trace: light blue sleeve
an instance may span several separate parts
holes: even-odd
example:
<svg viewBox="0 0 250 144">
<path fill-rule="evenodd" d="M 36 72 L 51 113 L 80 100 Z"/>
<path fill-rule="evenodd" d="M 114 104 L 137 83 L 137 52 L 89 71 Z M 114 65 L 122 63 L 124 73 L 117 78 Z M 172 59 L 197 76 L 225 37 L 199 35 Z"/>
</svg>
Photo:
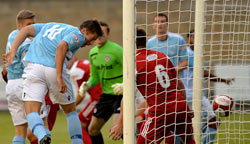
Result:
<svg viewBox="0 0 250 144">
<path fill-rule="evenodd" d="M 81 43 L 79 41 L 80 37 L 81 38 L 78 34 L 74 33 L 71 33 L 67 35 L 63 38 L 63 42 L 64 40 L 68 45 L 68 50 L 74 52 L 79 48 L 81 47 Z M 85 42 L 85 39 L 84 40 Z"/>
<path fill-rule="evenodd" d="M 188 58 L 186 47 L 186 43 L 184 38 L 181 36 L 179 40 L 179 53 L 180 61 L 187 60 Z"/>
<path fill-rule="evenodd" d="M 192 54 L 189 55 L 189 60 L 188 65 L 189 67 L 193 67 L 194 65 L 194 55 Z"/>
<path fill-rule="evenodd" d="M 150 49 L 150 43 L 151 42 L 147 41 L 147 46 L 146 44 L 147 49 Z"/>
<path fill-rule="evenodd" d="M 45 24 L 39 23 L 41 24 L 33 24 L 33 26 L 35 30 L 35 36 L 39 33 Z"/>
<path fill-rule="evenodd" d="M 155 41 L 149 40 L 147 42 L 146 48 L 147 46 L 147 49 L 151 49 L 152 51 L 153 47 L 153 42 Z"/>
<path fill-rule="evenodd" d="M 6 45 L 6 53 L 8 53 L 10 51 L 11 47 L 11 41 L 10 43 L 9 38 Z"/>
</svg>

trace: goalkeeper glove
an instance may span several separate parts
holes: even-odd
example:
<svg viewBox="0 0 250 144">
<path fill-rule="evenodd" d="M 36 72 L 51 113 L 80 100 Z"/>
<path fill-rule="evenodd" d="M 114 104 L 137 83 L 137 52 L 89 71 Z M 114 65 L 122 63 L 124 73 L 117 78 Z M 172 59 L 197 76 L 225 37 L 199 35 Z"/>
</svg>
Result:
<svg viewBox="0 0 250 144">
<path fill-rule="evenodd" d="M 84 95 L 85 97 L 85 94 L 88 90 L 90 88 L 90 84 L 88 82 L 84 81 L 81 85 L 79 89 L 79 95 L 83 97 Z"/>
<path fill-rule="evenodd" d="M 123 84 L 121 83 L 117 83 L 113 85 L 112 86 L 112 87 L 114 91 L 114 95 L 122 95 L 123 93 Z"/>
</svg>

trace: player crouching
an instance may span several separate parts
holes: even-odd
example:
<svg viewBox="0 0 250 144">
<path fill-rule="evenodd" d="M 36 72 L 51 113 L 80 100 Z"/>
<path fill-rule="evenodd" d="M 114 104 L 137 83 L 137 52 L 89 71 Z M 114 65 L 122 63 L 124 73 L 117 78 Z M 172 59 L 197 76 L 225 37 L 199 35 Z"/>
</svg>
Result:
<svg viewBox="0 0 250 144">
<path fill-rule="evenodd" d="M 136 77 L 136 83 L 138 89 L 144 97 L 147 102 L 149 110 L 148 109 L 148 114 L 140 130 L 140 134 L 137 140 L 137 144 L 155 143 L 160 144 L 165 137 L 165 142 L 169 142 L 168 138 L 172 139 L 172 135 L 174 134 L 182 139 L 182 142 L 188 144 L 194 144 L 192 121 L 193 114 L 188 107 L 185 99 L 185 95 L 183 83 L 177 78 L 177 73 L 171 61 L 163 53 L 151 50 L 146 50 L 146 32 L 142 29 L 137 29 L 137 36 L 136 43 L 137 47 L 136 60 L 136 68 L 137 72 Z M 115 126 L 111 128 L 110 132 L 110 136 L 114 139 L 120 139 L 122 132 L 122 126 L 123 118 L 120 114 L 120 120 Z M 119 85 L 114 86 L 114 90 L 118 92 L 122 92 L 122 87 Z"/>
</svg>

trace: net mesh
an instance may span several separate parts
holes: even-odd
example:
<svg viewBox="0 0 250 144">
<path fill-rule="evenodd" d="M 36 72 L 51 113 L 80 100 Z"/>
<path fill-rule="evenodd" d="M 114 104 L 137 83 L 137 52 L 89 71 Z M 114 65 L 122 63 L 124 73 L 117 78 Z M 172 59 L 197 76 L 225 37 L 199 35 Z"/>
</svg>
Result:
<svg viewBox="0 0 250 144">
<path fill-rule="evenodd" d="M 206 0 L 204 12 L 204 31 L 203 35 L 204 41 L 203 45 L 204 51 L 203 57 L 204 61 L 204 77 L 201 77 L 203 83 L 202 92 L 202 101 L 199 102 L 202 104 L 202 120 L 198 123 L 202 124 L 201 135 L 202 144 L 211 142 L 218 143 L 243 144 L 250 143 L 250 116 L 249 112 L 250 108 L 250 12 L 250 0 Z M 192 81 L 193 75 L 192 62 L 193 42 L 190 35 L 194 36 L 193 32 L 195 24 L 195 0 L 136 0 L 135 8 L 136 14 L 136 28 L 141 28 L 146 31 L 147 45 L 148 49 L 151 49 L 165 53 L 172 62 L 176 68 L 185 58 L 189 61 L 186 69 L 178 73 L 179 78 L 184 84 L 187 97 L 187 102 L 192 109 Z M 171 119 L 168 109 L 171 109 L 167 105 L 170 94 L 166 91 L 164 103 L 165 107 L 164 111 L 160 114 L 145 111 L 145 106 L 139 106 L 143 100 L 142 96 L 152 97 L 155 96 L 155 103 L 157 103 L 157 95 L 163 93 L 158 91 L 160 82 L 167 84 L 170 80 L 165 76 L 161 75 L 165 70 L 168 75 L 170 73 L 168 69 L 169 64 L 165 65 L 163 69 L 159 69 L 158 75 L 162 76 L 162 79 L 157 78 L 157 69 L 149 70 L 151 66 L 147 59 L 151 53 L 145 52 L 145 71 L 138 71 L 140 63 L 138 57 L 136 63 L 137 67 L 137 74 L 146 73 L 144 84 L 145 88 L 138 91 L 136 100 L 138 108 L 136 109 L 138 113 L 144 111 L 144 115 L 137 116 L 137 124 L 144 122 L 141 129 L 137 128 L 137 135 L 142 135 L 149 143 L 153 143 L 165 140 L 165 142 L 173 140 L 176 144 L 176 139 L 183 138 L 181 134 L 177 133 L 179 125 L 184 124 L 178 121 L 177 115 L 174 119 L 174 126 L 171 130 L 167 129 L 172 125 L 165 121 L 166 125 L 158 126 L 154 119 L 158 119 L 164 115 L 163 120 Z M 234 105 L 228 117 L 223 117 L 216 115 L 212 109 L 212 103 L 217 95 L 221 95 L 225 94 L 233 98 Z M 164 13 L 168 18 L 168 22 L 163 23 L 159 21 L 159 14 Z M 162 35 L 160 27 L 164 24 L 166 28 L 166 33 Z M 149 93 L 151 85 L 155 85 L 155 91 L 150 96 Z M 159 40 L 158 37 L 167 35 L 166 42 Z M 163 137 L 158 137 L 157 132 L 163 128 Z M 151 82 L 151 72 L 156 75 L 155 81 Z M 185 135 L 190 135 L 187 131 L 188 125 L 185 125 Z M 177 49 L 183 49 L 185 46 L 186 52 L 182 55 L 182 51 Z M 173 113 L 180 114 L 176 107 Z M 208 128 L 217 126 L 217 131 Z M 137 76 L 137 87 L 139 88 L 142 84 L 138 82 Z M 151 105 L 147 106 L 152 109 L 159 110 Z M 188 118 L 184 116 L 185 122 L 189 123 Z M 159 65 L 160 61 L 156 61 L 155 66 Z M 150 128 L 154 122 L 155 128 Z M 150 42 L 155 37 L 156 41 Z M 168 86 L 164 89 L 168 92 Z M 162 104 L 156 104 L 159 108 Z M 151 132 L 155 133 L 149 137 Z M 174 98 L 178 98 L 177 93 Z M 179 67 L 180 70 L 185 67 Z M 173 135 L 178 138 L 172 138 Z M 188 136 L 183 139 L 187 140 Z"/>
</svg>

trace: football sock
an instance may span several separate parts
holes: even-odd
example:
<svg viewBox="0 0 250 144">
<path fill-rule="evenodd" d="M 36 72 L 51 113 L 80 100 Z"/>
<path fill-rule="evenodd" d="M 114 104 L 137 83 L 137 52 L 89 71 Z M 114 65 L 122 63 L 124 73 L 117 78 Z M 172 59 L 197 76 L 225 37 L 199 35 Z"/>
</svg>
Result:
<svg viewBox="0 0 250 144">
<path fill-rule="evenodd" d="M 203 144 L 213 144 L 214 142 L 217 130 L 213 128 L 207 127 L 203 130 Z"/>
<path fill-rule="evenodd" d="M 24 137 L 20 137 L 16 136 L 14 137 L 12 142 L 14 143 L 12 144 L 25 144 L 25 138 Z"/>
<path fill-rule="evenodd" d="M 39 141 L 46 135 L 47 135 L 46 130 L 45 130 L 43 121 L 37 112 L 31 112 L 33 113 L 29 113 L 27 116 L 28 123 L 29 127 L 33 134 L 37 137 Z"/>
<path fill-rule="evenodd" d="M 104 144 L 103 138 L 101 132 L 99 135 L 95 136 L 90 136 L 92 140 L 92 144 Z"/>
<path fill-rule="evenodd" d="M 82 137 L 81 125 L 78 115 L 76 111 L 72 111 L 74 112 L 71 112 L 67 114 L 66 115 L 68 127 L 69 134 L 71 139 L 71 143 L 74 144 L 83 144 Z"/>
<path fill-rule="evenodd" d="M 82 139 L 84 144 L 92 144 L 91 138 L 90 137 L 86 129 L 84 128 L 82 128 Z"/>
<path fill-rule="evenodd" d="M 51 134 L 48 128 L 45 128 L 46 134 L 51 137 Z"/>
</svg>

